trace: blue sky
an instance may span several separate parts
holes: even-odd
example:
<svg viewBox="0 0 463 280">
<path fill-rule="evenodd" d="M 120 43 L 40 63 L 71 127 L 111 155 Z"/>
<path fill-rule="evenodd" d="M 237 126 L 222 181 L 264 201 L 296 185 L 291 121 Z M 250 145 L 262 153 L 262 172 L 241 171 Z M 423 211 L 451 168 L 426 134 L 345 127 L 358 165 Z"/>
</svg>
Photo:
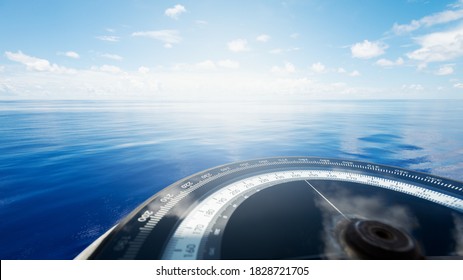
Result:
<svg viewBox="0 0 463 280">
<path fill-rule="evenodd" d="M 243 1 L 222 1 L 218 0 L 184 1 L 150 0 L 104 1 L 85 0 L 75 1 L 43 0 L 39 1 L 0 0 L 0 99 L 140 99 L 161 100 L 253 98 L 288 99 L 420 98 L 463 98 L 463 0 L 444 1 L 440 0 L 342 1 L 329 0 Z"/>
</svg>

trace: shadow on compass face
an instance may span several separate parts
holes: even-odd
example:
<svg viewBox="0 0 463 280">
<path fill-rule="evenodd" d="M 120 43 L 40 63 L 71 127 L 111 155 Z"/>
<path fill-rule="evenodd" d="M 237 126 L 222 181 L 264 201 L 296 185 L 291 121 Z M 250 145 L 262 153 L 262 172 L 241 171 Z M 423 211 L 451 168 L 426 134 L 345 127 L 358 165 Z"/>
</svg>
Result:
<svg viewBox="0 0 463 280">
<path fill-rule="evenodd" d="M 365 193 L 355 193 L 353 189 L 341 188 L 335 183 L 328 183 L 312 182 L 323 192 L 324 196 L 348 218 L 355 218 L 365 220 L 372 220 L 381 222 L 403 230 L 409 233 L 419 226 L 418 221 L 411 210 L 406 205 L 390 204 L 386 199 L 375 192 L 369 194 Z M 325 200 L 321 198 L 315 198 L 317 207 L 321 209 L 323 220 L 323 230 L 322 234 L 324 242 L 324 254 L 326 258 L 332 258 L 336 259 L 343 258 L 349 258 L 340 242 L 339 229 L 339 225 L 344 222 L 345 218 L 341 215 Z"/>
<path fill-rule="evenodd" d="M 312 182 L 326 198 L 349 218 L 378 221 L 402 230 L 411 235 L 417 242 L 423 251 L 424 255 L 430 257 L 463 256 L 463 219 L 462 214 L 453 210 L 426 200 L 405 194 L 381 188 L 367 186 L 354 183 L 321 181 Z M 338 226 L 345 219 L 325 200 L 320 197 L 316 199 L 316 204 L 322 212 L 323 226 L 324 254 L 326 258 L 349 258 L 340 242 Z"/>
<path fill-rule="evenodd" d="M 454 254 L 458 256 L 463 256 L 463 219 L 462 215 L 453 214 L 454 220 L 455 228 L 453 232 L 455 243 L 455 250 Z"/>
</svg>

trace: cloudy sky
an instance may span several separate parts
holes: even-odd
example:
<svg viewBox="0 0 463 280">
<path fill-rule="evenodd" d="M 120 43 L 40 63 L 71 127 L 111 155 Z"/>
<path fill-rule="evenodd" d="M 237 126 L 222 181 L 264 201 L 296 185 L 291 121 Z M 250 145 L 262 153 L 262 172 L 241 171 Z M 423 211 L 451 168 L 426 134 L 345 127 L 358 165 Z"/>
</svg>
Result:
<svg viewBox="0 0 463 280">
<path fill-rule="evenodd" d="M 153 0 L 100 1 L 90 0 L 68 1 L 54 0 L 0 0 L 0 99 L 147 99 L 154 100 L 177 99 L 281 98 L 302 99 L 401 98 L 463 98 L 463 0 L 392 0 L 388 1 L 288 0 L 225 1 L 221 0 L 183 1 Z"/>
</svg>

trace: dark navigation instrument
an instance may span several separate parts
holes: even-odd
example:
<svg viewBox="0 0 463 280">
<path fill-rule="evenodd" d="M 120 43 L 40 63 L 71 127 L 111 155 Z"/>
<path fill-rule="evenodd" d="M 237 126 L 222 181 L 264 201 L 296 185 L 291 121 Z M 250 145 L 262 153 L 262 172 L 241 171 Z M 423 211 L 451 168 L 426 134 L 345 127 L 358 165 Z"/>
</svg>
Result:
<svg viewBox="0 0 463 280">
<path fill-rule="evenodd" d="M 306 157 L 278 157 L 233 163 L 213 168 L 183 179 L 160 191 L 136 209 L 117 225 L 80 254 L 77 258 L 100 259 L 430 259 L 463 258 L 463 183 L 448 179 L 394 167 L 346 160 Z"/>
</svg>

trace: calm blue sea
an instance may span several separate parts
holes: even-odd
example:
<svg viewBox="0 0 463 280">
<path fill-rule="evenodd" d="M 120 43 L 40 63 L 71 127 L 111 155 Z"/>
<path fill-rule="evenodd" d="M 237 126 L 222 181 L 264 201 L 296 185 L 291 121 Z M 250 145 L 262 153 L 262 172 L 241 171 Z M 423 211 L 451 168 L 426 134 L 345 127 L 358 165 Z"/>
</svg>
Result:
<svg viewBox="0 0 463 280">
<path fill-rule="evenodd" d="M 463 181 L 463 101 L 307 101 L 295 103 L 274 102 L 168 103 L 120 101 L 0 101 L 0 259 L 71 259 L 140 203 L 162 188 L 184 177 L 207 168 L 235 161 L 274 156 L 296 155 L 344 158 L 397 166 L 430 173 Z"/>
</svg>

